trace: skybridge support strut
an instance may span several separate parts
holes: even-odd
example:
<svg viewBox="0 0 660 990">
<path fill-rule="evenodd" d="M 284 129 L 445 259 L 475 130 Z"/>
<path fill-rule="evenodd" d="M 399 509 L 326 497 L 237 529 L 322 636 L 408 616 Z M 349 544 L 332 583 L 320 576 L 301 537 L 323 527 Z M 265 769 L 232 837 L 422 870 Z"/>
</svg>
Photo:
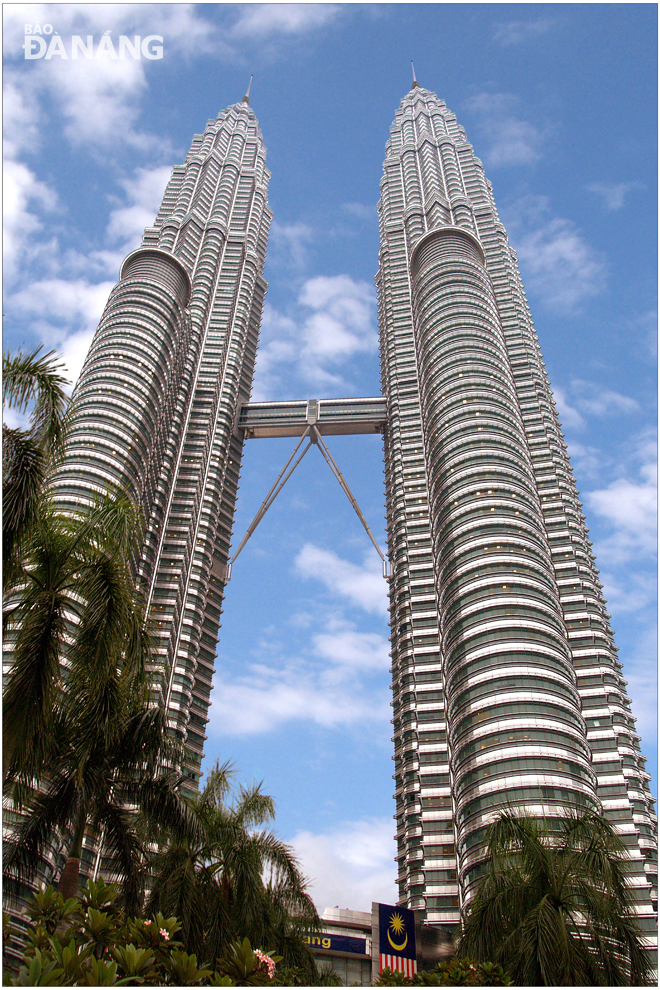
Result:
<svg viewBox="0 0 660 990">
<path fill-rule="evenodd" d="M 321 436 L 314 426 L 312 428 L 317 445 L 323 456 L 355 511 L 365 530 L 382 561 L 383 569 L 383 576 L 386 580 L 389 576 L 387 565 L 387 560 L 377 543 L 361 511 L 340 470 L 331 455 Z"/>
<path fill-rule="evenodd" d="M 267 495 L 246 532 L 236 552 L 228 563 L 225 578 L 225 582 L 231 579 L 232 567 L 261 520 L 312 445 L 316 444 L 334 476 L 350 502 L 382 562 L 384 579 L 389 579 L 387 560 L 379 546 L 358 504 L 340 470 L 323 440 L 316 426 L 316 409 L 312 407 L 314 411 L 307 418 L 307 427 L 279 475 Z M 307 437 L 310 441 L 290 468 L 289 466 Z"/>
</svg>

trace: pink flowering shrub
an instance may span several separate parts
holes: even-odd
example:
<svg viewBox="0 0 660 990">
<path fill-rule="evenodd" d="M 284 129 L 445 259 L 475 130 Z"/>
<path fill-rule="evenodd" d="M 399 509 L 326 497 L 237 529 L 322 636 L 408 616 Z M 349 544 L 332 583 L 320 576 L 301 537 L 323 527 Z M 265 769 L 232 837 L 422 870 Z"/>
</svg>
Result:
<svg viewBox="0 0 660 990">
<path fill-rule="evenodd" d="M 261 969 L 265 969 L 270 980 L 274 978 L 276 967 L 275 961 L 269 956 L 257 949 L 253 949 L 253 953 L 259 960 L 261 964 Z"/>
</svg>

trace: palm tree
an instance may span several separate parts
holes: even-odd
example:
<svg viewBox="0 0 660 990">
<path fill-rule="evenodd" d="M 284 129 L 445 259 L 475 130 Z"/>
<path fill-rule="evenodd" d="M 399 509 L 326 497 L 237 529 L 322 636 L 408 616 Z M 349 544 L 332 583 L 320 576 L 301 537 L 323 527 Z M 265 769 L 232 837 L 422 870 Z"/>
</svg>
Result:
<svg viewBox="0 0 660 990">
<path fill-rule="evenodd" d="M 107 704 L 118 666 L 125 675 L 144 682 L 146 657 L 149 646 L 142 606 L 136 594 L 129 558 L 141 531 L 137 510 L 124 496 L 100 498 L 96 504 L 67 515 L 57 514 L 44 495 L 13 563 L 13 581 L 7 589 L 5 627 L 10 645 L 11 660 L 3 699 L 3 781 L 38 777 L 49 752 L 57 745 L 54 718 L 79 690 L 85 692 L 85 680 L 93 670 L 93 687 L 85 695 L 92 718 L 105 718 L 101 707 Z"/>
<path fill-rule="evenodd" d="M 5 887 L 9 894 L 20 894 L 44 856 L 55 835 L 64 842 L 66 861 L 58 885 L 64 899 L 77 895 L 84 834 L 92 833 L 103 848 L 103 871 L 107 879 L 119 882 L 127 912 L 135 915 L 141 910 L 148 846 L 161 828 L 183 832 L 195 830 L 195 823 L 177 790 L 183 778 L 174 770 L 162 770 L 163 759 L 173 760 L 163 710 L 142 701 L 130 705 L 125 697 L 115 706 L 113 727 L 101 726 L 94 732 L 88 709 L 78 718 L 56 720 L 55 727 L 62 733 L 57 751 L 44 766 L 44 778 L 20 804 L 22 814 L 4 849 Z M 123 694 L 123 686 L 118 686 L 118 694 Z"/>
<path fill-rule="evenodd" d="M 69 400 L 64 390 L 67 382 L 61 372 L 64 368 L 52 351 L 40 357 L 40 347 L 30 354 L 3 355 L 3 401 L 6 406 L 23 414 L 32 403 L 27 429 L 11 428 L 3 423 L 3 631 L 10 635 L 22 625 L 26 626 L 21 634 L 22 662 L 13 664 L 10 674 L 12 684 L 3 697 L 3 780 L 5 784 L 13 756 L 20 752 L 38 759 L 51 736 L 49 719 L 58 679 L 61 645 L 64 635 L 64 620 L 57 607 L 57 596 L 45 586 L 40 602 L 33 601 L 21 609 L 21 597 L 25 601 L 25 553 L 27 544 L 35 539 L 37 529 L 41 530 L 42 553 L 56 542 L 49 505 L 45 493 L 49 477 L 62 451 L 68 425 L 67 411 Z M 41 625 L 41 637 L 35 635 Z M 14 654 L 15 640 L 10 649 Z"/>
<path fill-rule="evenodd" d="M 283 966 L 298 966 L 311 976 L 316 972 L 313 957 L 302 941 L 302 934 L 318 927 L 318 914 L 305 888 L 306 883 L 289 848 L 271 832 L 258 828 L 274 818 L 273 799 L 261 793 L 261 785 L 240 789 L 230 802 L 232 767 L 216 765 L 208 775 L 204 790 L 193 806 L 200 828 L 199 838 L 174 841 L 154 859 L 154 871 L 148 909 L 174 915 L 183 923 L 182 936 L 188 950 L 211 962 L 225 953 L 233 939 L 248 937 L 252 945 L 273 950 L 283 957 Z"/>
<path fill-rule="evenodd" d="M 147 668 L 150 645 L 142 602 L 136 592 L 132 561 L 141 541 L 142 524 L 137 507 L 121 493 L 111 493 L 74 512 L 58 513 L 49 500 L 47 484 L 66 433 L 64 381 L 52 353 L 41 359 L 36 353 L 3 358 L 5 402 L 21 411 L 34 402 L 29 429 L 3 431 L 5 568 L 3 624 L 9 635 L 9 669 L 3 696 L 3 782 L 13 788 L 15 807 L 21 814 L 7 845 L 5 864 L 8 891 L 17 894 L 36 869 L 53 837 L 60 837 L 69 855 L 59 886 L 68 897 L 77 891 L 83 836 L 90 829 L 102 838 L 112 872 L 122 882 L 126 904 L 137 911 L 144 851 L 140 830 L 146 821 L 178 829 L 195 824 L 177 792 L 179 777 L 161 768 L 176 766 L 182 755 L 167 734 L 164 712 L 150 701 Z"/>
<path fill-rule="evenodd" d="M 61 373 L 63 367 L 52 351 L 40 357 L 40 347 L 30 354 L 3 355 L 3 403 L 23 414 L 32 402 L 28 429 L 11 428 L 3 423 L 3 591 L 12 582 L 15 572 L 13 566 L 25 536 L 30 530 L 38 514 L 45 483 L 52 468 L 63 448 L 68 422 L 66 414 L 69 403 L 65 390 L 67 381 Z"/>
<path fill-rule="evenodd" d="M 5 847 L 5 888 L 16 895 L 33 874 L 55 835 L 63 840 L 67 859 L 58 885 L 65 899 L 77 894 L 84 835 L 90 831 L 103 847 L 105 878 L 119 881 L 128 913 L 140 912 L 148 845 L 160 829 L 195 834 L 195 821 L 177 791 L 182 779 L 174 770 L 163 770 L 164 765 L 174 766 L 181 758 L 178 745 L 167 736 L 165 711 L 149 703 L 148 686 L 129 669 L 118 667 L 112 675 L 96 678 L 91 649 L 86 673 L 78 667 L 73 684 L 53 714 L 52 725 L 56 741 L 42 760 L 37 786 L 19 798 L 21 816 Z"/>
<path fill-rule="evenodd" d="M 43 503 L 25 540 L 12 596 L 9 630 L 15 630 L 8 680 L 3 696 L 4 764 L 6 783 L 22 785 L 14 792 L 20 817 L 5 849 L 5 874 L 9 892 L 18 893 L 33 874 L 55 835 L 63 841 L 68 856 L 59 887 L 67 897 L 77 892 L 83 838 L 87 830 L 102 838 L 110 876 L 121 882 L 127 907 L 138 912 L 146 853 L 140 833 L 144 820 L 183 829 L 195 824 L 178 791 L 180 777 L 161 768 L 180 764 L 182 753 L 167 735 L 165 712 L 150 701 L 148 664 L 151 642 L 145 622 L 144 609 L 136 593 L 129 559 L 141 532 L 136 508 L 121 496 L 107 497 L 73 515 L 62 516 Z"/>
<path fill-rule="evenodd" d="M 486 872 L 468 910 L 459 946 L 459 955 L 503 964 L 519 986 L 644 986 L 650 975 L 650 964 L 634 916 L 631 891 L 626 878 L 625 860 L 627 853 L 609 821 L 595 811 L 567 812 L 565 817 L 542 821 L 504 811 L 489 827 L 486 838 L 487 851 Z"/>
</svg>

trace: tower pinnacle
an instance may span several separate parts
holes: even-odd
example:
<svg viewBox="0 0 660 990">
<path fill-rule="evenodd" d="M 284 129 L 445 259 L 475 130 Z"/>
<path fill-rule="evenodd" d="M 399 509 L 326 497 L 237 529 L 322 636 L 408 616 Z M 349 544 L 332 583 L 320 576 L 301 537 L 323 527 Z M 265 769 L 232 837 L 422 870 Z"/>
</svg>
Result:
<svg viewBox="0 0 660 990">
<path fill-rule="evenodd" d="M 241 102 L 249 105 L 250 101 L 249 97 L 253 75 L 251 74 L 246 93 L 244 97 L 242 98 Z"/>
<path fill-rule="evenodd" d="M 413 84 L 412 88 L 420 88 L 420 85 L 417 80 L 416 77 L 413 60 L 411 60 L 412 73 L 413 77 Z"/>
</svg>

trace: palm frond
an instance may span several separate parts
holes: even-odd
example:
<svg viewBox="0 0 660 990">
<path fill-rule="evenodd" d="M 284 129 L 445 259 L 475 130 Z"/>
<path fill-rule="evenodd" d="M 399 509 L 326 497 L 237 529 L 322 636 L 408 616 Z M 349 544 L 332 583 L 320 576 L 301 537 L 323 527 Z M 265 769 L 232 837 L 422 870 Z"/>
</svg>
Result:
<svg viewBox="0 0 660 990">
<path fill-rule="evenodd" d="M 27 534 L 34 523 L 37 516 L 47 473 L 48 461 L 43 449 L 38 440 L 28 431 L 9 428 L 3 424 L 3 483 L 2 487 L 3 509 L 3 592 L 7 592 L 13 584 L 20 569 L 19 557 Z"/>
<path fill-rule="evenodd" d="M 128 915 L 138 915 L 141 910 L 144 895 L 145 863 L 146 859 L 145 851 L 135 826 L 135 816 L 125 808 L 112 801 L 108 801 L 97 808 L 94 818 L 94 826 L 103 836 L 104 853 L 103 868 L 107 880 L 118 883 L 121 889 L 123 904 Z"/>
<path fill-rule="evenodd" d="M 5 847 L 3 862 L 3 878 L 8 892 L 15 888 L 16 881 L 24 884 L 33 877 L 47 850 L 52 844 L 56 835 L 65 835 L 81 806 L 82 796 L 76 781 L 67 775 L 59 774 L 51 778 L 44 793 L 35 792 L 29 807 L 29 813 L 11 829 Z"/>
<path fill-rule="evenodd" d="M 459 954 L 483 961 L 501 962 L 511 973 L 518 985 L 601 985 L 624 986 L 634 977 L 638 986 L 648 978 L 649 962 L 635 918 L 625 866 L 627 854 L 612 825 L 595 810 L 566 809 L 565 814 L 543 822 L 509 812 L 502 813 L 488 828 L 486 870 L 469 906 L 459 944 Z"/>
<path fill-rule="evenodd" d="M 66 599 L 53 588 L 44 588 L 29 597 L 27 607 L 19 605 L 18 610 L 21 620 L 18 632 L 12 644 L 11 663 L 3 696 L 3 732 L 4 744 L 3 765 L 15 773 L 32 774 L 44 760 L 53 740 L 52 719 L 61 684 L 61 660 L 66 631 L 65 611 Z"/>
<path fill-rule="evenodd" d="M 65 389 L 69 382 L 61 373 L 65 366 L 56 358 L 55 350 L 40 356 L 41 346 L 29 354 L 19 351 L 15 356 L 3 355 L 3 399 L 6 404 L 24 413 L 31 401 L 33 406 L 30 418 L 31 431 L 48 456 L 52 457 L 61 449 L 66 433 L 65 415 L 70 401 Z"/>
</svg>

